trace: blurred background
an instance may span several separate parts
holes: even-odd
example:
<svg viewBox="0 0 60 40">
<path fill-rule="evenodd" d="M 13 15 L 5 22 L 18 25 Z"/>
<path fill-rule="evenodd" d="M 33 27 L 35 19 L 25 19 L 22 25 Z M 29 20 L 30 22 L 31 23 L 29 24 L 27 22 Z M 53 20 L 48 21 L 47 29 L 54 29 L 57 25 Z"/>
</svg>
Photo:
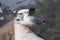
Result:
<svg viewBox="0 0 60 40">
<path fill-rule="evenodd" d="M 32 27 L 32 30 L 40 37 L 44 38 L 46 40 L 60 40 L 60 10 L 59 12 L 60 8 L 60 0 L 0 0 L 0 40 L 4 40 L 6 33 L 7 32 L 1 32 L 5 30 L 7 30 L 3 27 L 6 27 L 3 25 L 5 25 L 11 21 L 11 19 L 12 21 L 14 17 L 15 17 L 13 13 L 14 10 L 17 10 L 25 8 L 35 7 L 36 9 L 34 16 L 39 17 L 37 18 L 42 18 L 48 21 L 48 23 L 44 25 L 41 25 L 36 27 Z M 4 28 L 4 30 L 2 29 Z M 11 40 L 11 39 L 10 38 L 10 40 Z"/>
</svg>

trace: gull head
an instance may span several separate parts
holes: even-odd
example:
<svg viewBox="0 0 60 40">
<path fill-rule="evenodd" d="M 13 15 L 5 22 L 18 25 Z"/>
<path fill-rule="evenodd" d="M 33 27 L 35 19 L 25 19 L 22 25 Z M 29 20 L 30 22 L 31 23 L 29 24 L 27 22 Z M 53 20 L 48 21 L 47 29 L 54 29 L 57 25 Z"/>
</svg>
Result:
<svg viewBox="0 0 60 40">
<path fill-rule="evenodd" d="M 35 12 L 35 8 L 32 8 L 28 9 L 23 9 L 16 11 L 13 12 L 16 14 L 16 18 L 14 19 L 17 21 L 14 21 L 18 24 L 21 24 L 29 26 L 40 25 L 41 24 L 45 24 L 45 20 L 34 17 L 33 15 Z"/>
</svg>

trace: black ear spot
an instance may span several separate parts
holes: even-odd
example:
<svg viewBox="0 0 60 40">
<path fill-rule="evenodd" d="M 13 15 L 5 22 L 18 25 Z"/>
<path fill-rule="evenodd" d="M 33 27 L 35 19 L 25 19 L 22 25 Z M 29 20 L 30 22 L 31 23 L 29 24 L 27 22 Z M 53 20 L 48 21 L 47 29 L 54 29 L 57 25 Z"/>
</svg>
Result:
<svg viewBox="0 0 60 40">
<path fill-rule="evenodd" d="M 20 19 L 17 19 L 18 22 Z"/>
<path fill-rule="evenodd" d="M 35 8 L 32 7 L 28 10 L 31 11 L 35 11 Z"/>
</svg>

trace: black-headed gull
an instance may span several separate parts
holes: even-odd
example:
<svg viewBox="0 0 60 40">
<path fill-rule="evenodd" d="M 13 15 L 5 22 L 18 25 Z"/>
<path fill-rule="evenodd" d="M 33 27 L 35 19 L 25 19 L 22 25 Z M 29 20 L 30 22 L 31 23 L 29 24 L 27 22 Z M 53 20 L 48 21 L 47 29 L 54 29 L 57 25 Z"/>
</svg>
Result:
<svg viewBox="0 0 60 40">
<path fill-rule="evenodd" d="M 37 36 L 29 27 L 30 26 L 38 25 L 46 23 L 44 22 L 46 21 L 33 17 L 35 16 L 31 16 L 33 15 L 29 13 L 34 13 L 35 9 L 22 9 L 16 12 L 17 11 L 14 11 L 15 14 L 15 12 L 17 13 L 14 24 L 15 26 L 14 25 L 15 29 L 15 40 L 44 40 L 44 39 Z"/>
<path fill-rule="evenodd" d="M 17 18 L 16 16 L 17 23 L 19 23 L 25 25 L 31 26 L 38 25 L 45 24 L 45 20 L 41 19 L 39 19 L 31 15 L 33 13 L 29 13 L 29 9 L 21 9 L 23 10 L 19 10 L 17 13 Z"/>
</svg>

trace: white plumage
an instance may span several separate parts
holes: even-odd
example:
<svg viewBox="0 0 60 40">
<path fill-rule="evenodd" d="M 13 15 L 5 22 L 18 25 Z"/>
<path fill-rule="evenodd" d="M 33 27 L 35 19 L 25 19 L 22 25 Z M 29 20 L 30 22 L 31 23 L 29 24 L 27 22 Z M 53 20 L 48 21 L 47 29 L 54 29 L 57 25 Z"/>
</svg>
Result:
<svg viewBox="0 0 60 40">
<path fill-rule="evenodd" d="M 16 16 L 14 24 L 15 24 L 15 28 L 14 26 L 15 30 L 15 40 L 43 40 L 45 39 L 38 37 L 30 28 L 29 30 L 29 26 L 33 26 L 39 24 L 43 24 L 43 20 L 40 20 L 30 15 L 29 14 L 29 9 L 21 9 L 23 10 L 19 10 L 17 13 L 17 16 Z M 25 26 L 26 27 L 28 28 L 26 30 Z M 39 21 L 39 22 L 38 23 L 38 21 Z M 26 26 L 26 25 L 27 25 L 28 26 Z M 31 32 L 30 33 L 30 31 L 31 31 Z"/>
</svg>

